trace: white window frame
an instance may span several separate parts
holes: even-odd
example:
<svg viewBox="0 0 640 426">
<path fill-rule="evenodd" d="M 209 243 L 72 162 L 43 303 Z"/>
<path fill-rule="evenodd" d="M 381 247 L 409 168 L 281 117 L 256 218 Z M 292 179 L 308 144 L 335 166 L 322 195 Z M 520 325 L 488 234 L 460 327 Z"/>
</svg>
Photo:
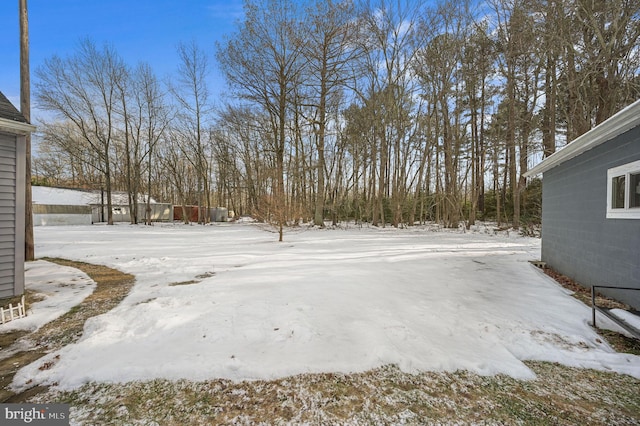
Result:
<svg viewBox="0 0 640 426">
<path fill-rule="evenodd" d="M 640 207 L 630 208 L 630 187 L 631 183 L 630 174 L 640 174 L 640 160 L 619 166 L 614 168 L 608 169 L 607 174 L 607 206 L 606 217 L 609 219 L 640 219 Z M 612 208 L 613 178 L 620 176 L 625 176 L 625 199 L 624 208 Z"/>
</svg>

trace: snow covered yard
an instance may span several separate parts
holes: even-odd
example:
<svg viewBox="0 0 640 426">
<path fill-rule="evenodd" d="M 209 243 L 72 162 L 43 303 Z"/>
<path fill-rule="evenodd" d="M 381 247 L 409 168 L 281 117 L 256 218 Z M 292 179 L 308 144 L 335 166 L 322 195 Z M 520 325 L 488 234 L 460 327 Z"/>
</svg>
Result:
<svg viewBox="0 0 640 426">
<path fill-rule="evenodd" d="M 21 370 L 14 379 L 15 389 L 34 384 L 57 384 L 58 389 L 74 389 L 88 382 L 113 383 L 158 379 L 202 381 L 212 379 L 247 380 L 278 379 L 303 373 L 357 373 L 393 364 L 408 373 L 469 371 L 481 375 L 505 374 L 517 379 L 534 379 L 535 373 L 522 361 L 537 360 L 625 373 L 640 379 L 640 356 L 615 353 L 587 324 L 591 311 L 528 262 L 539 258 L 539 240 L 504 234 L 433 232 L 420 228 L 404 229 L 351 228 L 344 230 L 303 230 L 286 235 L 285 243 L 277 243 L 274 236 L 251 224 L 224 224 L 211 226 L 158 225 L 153 227 L 131 226 L 40 227 L 36 229 L 36 255 L 65 258 L 110 266 L 136 276 L 137 281 L 129 296 L 111 312 L 88 320 L 81 340 L 49 355 Z"/>
</svg>

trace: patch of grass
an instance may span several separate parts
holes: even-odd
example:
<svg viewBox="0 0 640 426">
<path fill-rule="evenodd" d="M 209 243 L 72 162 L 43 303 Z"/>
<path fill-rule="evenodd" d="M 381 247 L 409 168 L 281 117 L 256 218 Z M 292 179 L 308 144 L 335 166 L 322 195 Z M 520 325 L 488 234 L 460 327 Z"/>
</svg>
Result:
<svg viewBox="0 0 640 426">
<path fill-rule="evenodd" d="M 602 329 L 598 329 L 598 333 L 605 338 L 608 343 L 618 352 L 628 353 L 640 356 L 640 340 L 630 337 L 624 335 L 610 330 Z"/>
<path fill-rule="evenodd" d="M 27 306 L 31 304 L 36 303 L 45 299 L 45 296 L 41 294 L 31 290 L 26 290 L 25 293 L 25 301 L 27 305 Z"/>
<path fill-rule="evenodd" d="M 640 424 L 640 396 L 637 391 L 640 381 L 626 375 L 567 367 L 547 362 L 526 362 L 538 377 L 534 380 L 523 381 L 502 375 L 486 377 L 463 371 L 446 373 L 426 372 L 415 374 L 406 373 L 391 365 L 361 373 L 347 374 L 306 374 L 270 381 L 232 382 L 225 379 L 200 382 L 159 380 L 121 384 L 88 384 L 73 392 L 50 392 L 31 398 L 31 402 L 61 401 L 72 405 L 72 421 L 87 424 L 160 424 L 164 425 L 207 424 L 430 424 L 625 425 Z"/>
<path fill-rule="evenodd" d="M 22 295 L 19 296 L 16 296 L 9 298 L 0 299 L 0 307 L 7 309 L 10 304 L 14 306 L 21 302 Z"/>
<path fill-rule="evenodd" d="M 205 279 L 216 276 L 215 272 L 209 271 L 202 274 L 196 275 L 195 279 L 179 282 L 174 282 L 169 284 L 169 286 L 179 286 L 196 284 L 200 283 L 202 279 Z"/>
<path fill-rule="evenodd" d="M 204 279 L 212 277 L 216 275 L 216 273 L 212 271 L 209 271 L 202 274 L 197 275 L 196 278 L 199 279 Z"/>
<path fill-rule="evenodd" d="M 188 281 L 178 282 L 170 283 L 169 286 L 179 286 L 196 284 L 202 282 L 198 280 L 190 280 Z"/>
<path fill-rule="evenodd" d="M 30 350 L 28 351 L 20 351 L 6 358 L 0 359 L 0 402 L 9 402 L 9 399 L 15 396 L 13 392 L 8 389 L 15 375 L 18 370 L 43 356 L 45 352 L 41 350 Z"/>
</svg>

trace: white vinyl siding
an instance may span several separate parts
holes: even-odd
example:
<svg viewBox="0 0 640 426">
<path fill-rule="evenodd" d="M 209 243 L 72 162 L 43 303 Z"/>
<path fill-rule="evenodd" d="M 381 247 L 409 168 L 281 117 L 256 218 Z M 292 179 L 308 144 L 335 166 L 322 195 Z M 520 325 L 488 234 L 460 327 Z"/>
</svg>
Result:
<svg viewBox="0 0 640 426">
<path fill-rule="evenodd" d="M 16 253 L 16 175 L 17 167 L 16 136 L 0 133 L 0 298 L 14 296 Z"/>
</svg>

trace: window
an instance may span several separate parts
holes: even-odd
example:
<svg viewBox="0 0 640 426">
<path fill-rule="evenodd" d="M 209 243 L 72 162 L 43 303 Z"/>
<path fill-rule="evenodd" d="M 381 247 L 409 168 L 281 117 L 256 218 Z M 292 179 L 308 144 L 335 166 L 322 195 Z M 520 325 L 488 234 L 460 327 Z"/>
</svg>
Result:
<svg viewBox="0 0 640 426">
<path fill-rule="evenodd" d="M 611 207 L 614 209 L 625 208 L 625 183 L 626 175 L 618 176 L 612 178 L 612 192 Z"/>
<path fill-rule="evenodd" d="M 640 173 L 630 173 L 630 183 L 629 188 L 630 193 L 629 195 L 630 199 L 629 208 L 640 208 Z"/>
<path fill-rule="evenodd" d="M 607 193 L 607 218 L 620 219 L 640 219 L 640 161 L 636 161 L 624 165 L 609 169 L 607 173 L 608 182 Z"/>
</svg>

